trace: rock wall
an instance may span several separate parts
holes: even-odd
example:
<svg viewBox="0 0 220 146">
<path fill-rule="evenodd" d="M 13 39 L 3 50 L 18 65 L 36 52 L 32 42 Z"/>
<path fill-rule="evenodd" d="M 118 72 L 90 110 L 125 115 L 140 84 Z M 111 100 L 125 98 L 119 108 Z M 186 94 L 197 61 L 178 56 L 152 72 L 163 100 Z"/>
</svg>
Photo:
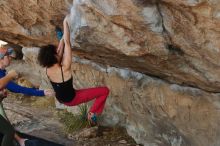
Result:
<svg viewBox="0 0 220 146">
<path fill-rule="evenodd" d="M 71 6 L 72 0 L 0 0 L 0 12 L 1 10 L 0 19 L 0 39 L 15 44 L 23 46 L 38 46 L 50 43 L 57 44 L 57 40 L 54 31 L 50 31 L 55 29 L 55 26 L 61 26 L 63 18 L 68 12 Z"/>
<path fill-rule="evenodd" d="M 219 92 L 220 82 L 219 61 L 219 41 L 219 31 L 220 21 L 219 17 L 220 11 L 220 3 L 214 0 L 210 1 L 206 0 L 200 1 L 185 1 L 179 0 L 173 1 L 157 0 L 153 1 L 127 0 L 106 0 L 86 1 L 75 0 L 71 13 L 71 24 L 73 32 L 72 37 L 77 43 L 77 49 L 80 55 L 96 62 L 107 64 L 118 67 L 129 68 L 136 71 L 165 79 L 170 82 L 198 87 L 207 91 Z"/>
<path fill-rule="evenodd" d="M 57 44 L 54 29 L 56 25 L 62 26 L 62 20 L 65 14 L 70 13 L 71 40 L 76 61 L 73 65 L 74 84 L 76 88 L 106 85 L 111 88 L 111 94 L 107 103 L 105 124 L 121 125 L 127 128 L 128 132 L 139 142 L 147 146 L 208 146 L 216 146 L 220 144 L 218 139 L 220 131 L 218 124 L 220 120 L 219 115 L 220 67 L 220 39 L 220 4 L 218 0 L 73 0 L 75 1 L 50 0 L 46 1 L 42 0 L 20 1 L 22 0 L 2 0 L 0 3 L 0 39 L 24 46 L 38 46 L 51 43 Z M 37 55 L 37 49 L 30 50 L 24 47 L 24 53 L 31 61 L 35 57 L 29 57 L 25 51 L 31 52 L 32 56 Z M 36 63 L 33 64 L 38 68 Z"/>
<path fill-rule="evenodd" d="M 171 84 L 163 80 L 126 69 L 121 69 L 113 67 L 108 67 L 77 57 L 73 57 L 74 62 L 72 66 L 73 82 L 76 89 L 93 87 L 105 85 L 109 87 L 111 91 L 107 101 L 102 124 L 110 126 L 114 126 L 119 125 L 125 127 L 130 135 L 139 143 L 141 143 L 145 146 L 216 146 L 220 144 L 219 137 L 220 135 L 219 130 L 220 114 L 219 110 L 220 106 L 220 94 L 209 93 L 197 88 L 182 86 L 175 84 Z M 23 51 L 25 58 L 35 58 L 37 48 L 23 48 Z M 44 88 L 48 80 L 45 76 L 45 71 L 36 64 L 36 72 L 40 71 L 41 75 L 44 79 Z M 73 111 L 75 107 L 69 107 L 69 109 Z"/>
<path fill-rule="evenodd" d="M 46 1 L 42 0 L 33 0 L 29 1 L 23 0 L 1 0 L 0 7 L 1 12 L 0 17 L 0 39 L 24 46 L 37 46 L 50 43 L 57 44 L 54 29 L 56 25 L 62 26 L 62 20 L 65 14 L 69 13 L 69 9 L 71 6 L 71 18 L 70 22 L 71 26 L 71 38 L 74 46 L 81 58 L 86 58 L 93 61 L 118 67 L 126 68 L 149 75 L 158 77 L 173 83 L 197 87 L 207 91 L 219 92 L 220 87 L 219 52 L 220 4 L 217 0 L 177 0 L 173 1 L 169 0 L 150 0 L 146 1 L 136 0 L 74 0 L 73 2 L 65 0 L 50 0 Z"/>
</svg>

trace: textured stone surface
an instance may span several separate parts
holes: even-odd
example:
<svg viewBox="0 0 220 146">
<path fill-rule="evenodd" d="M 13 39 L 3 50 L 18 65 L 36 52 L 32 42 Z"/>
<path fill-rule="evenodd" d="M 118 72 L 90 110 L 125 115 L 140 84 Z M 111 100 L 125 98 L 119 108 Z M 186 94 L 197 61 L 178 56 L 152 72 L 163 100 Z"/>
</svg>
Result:
<svg viewBox="0 0 220 146">
<path fill-rule="evenodd" d="M 76 89 L 93 87 L 105 85 L 109 87 L 111 91 L 107 101 L 104 113 L 104 119 L 102 122 L 103 125 L 120 125 L 126 128 L 128 132 L 136 141 L 138 143 L 144 144 L 146 146 L 202 146 L 216 146 L 220 144 L 219 135 L 220 127 L 219 129 L 220 115 L 219 111 L 220 105 L 220 95 L 203 91 L 197 88 L 186 87 L 175 84 L 171 84 L 160 79 L 152 77 L 125 69 L 120 69 L 112 67 L 106 67 L 87 60 L 83 60 L 76 57 L 72 66 L 73 82 L 74 86 Z M 31 49 L 36 50 L 36 47 Z M 32 54 L 35 54 L 34 50 Z M 74 107 L 69 107 L 70 109 Z"/>
<path fill-rule="evenodd" d="M 73 0 L 70 17 L 71 37 L 75 60 L 81 63 L 73 63 L 73 69 L 74 87 L 81 88 L 105 85 L 111 88 L 111 94 L 107 102 L 105 120 L 103 124 L 121 125 L 127 128 L 129 134 L 133 136 L 137 142 L 145 145 L 162 146 L 187 146 L 191 145 L 196 146 L 215 146 L 220 145 L 219 136 L 220 130 L 218 124 L 220 121 L 219 104 L 220 78 L 220 51 L 219 53 L 220 45 L 220 4 L 218 0 L 105 0 Z M 54 25 L 61 25 L 61 21 L 68 10 L 68 1 L 45 1 L 41 0 L 35 1 L 29 1 L 27 6 L 23 4 L 28 1 L 16 0 L 2 0 L 0 3 L 0 19 L 0 39 L 24 46 L 47 44 L 50 43 L 57 44 L 55 36 Z M 45 79 L 45 72 L 36 65 L 36 58 L 37 48 L 32 49 L 24 48 L 25 59 L 34 66 Z M 89 61 L 78 59 L 78 57 L 87 59 L 103 65 L 99 66 Z M 126 68 L 125 70 L 116 68 Z M 43 82 L 48 83 L 44 79 Z"/>
<path fill-rule="evenodd" d="M 170 84 L 157 79 L 127 70 L 122 70 L 114 68 L 103 68 L 101 72 L 98 71 L 100 67 L 93 68 L 91 64 L 84 65 L 76 63 L 73 67 L 74 84 L 79 86 L 88 87 L 94 86 L 107 85 L 110 89 L 111 93 L 109 97 L 105 111 L 105 119 L 103 124 L 112 125 L 121 125 L 126 127 L 128 132 L 138 143 L 142 143 L 146 146 L 191 146 L 204 146 L 211 145 L 209 146 L 219 145 L 220 141 L 218 140 L 219 132 L 220 112 L 219 114 L 220 96 L 217 94 L 211 94 L 195 88 L 184 87 L 174 84 Z"/>
<path fill-rule="evenodd" d="M 61 26 L 63 17 L 69 10 L 72 3 L 70 26 L 71 24 L 71 39 L 75 48 L 77 55 L 101 63 L 118 67 L 129 68 L 136 71 L 165 79 L 170 82 L 198 87 L 208 91 L 219 92 L 220 86 L 220 72 L 219 68 L 220 62 L 219 56 L 220 38 L 219 28 L 220 24 L 220 3 L 216 0 L 173 0 L 150 0 L 146 1 L 136 0 L 74 0 L 74 2 L 61 0 L 52 1 L 34 0 L 30 1 L 22 0 L 1 0 L 0 7 L 1 12 L 0 17 L 0 39 L 1 39 L 25 46 L 46 44 L 50 43 L 57 44 L 54 29 L 55 25 Z"/>
<path fill-rule="evenodd" d="M 72 0 L 0 0 L 0 12 L 1 10 L 0 19 L 0 39 L 3 40 L 24 46 L 29 46 L 36 45 L 38 46 L 44 44 L 52 43 L 56 44 L 57 42 L 55 35 L 55 32 L 50 30 L 54 30 L 56 25 L 60 26 L 64 17 L 68 12 L 71 5 Z"/>
<path fill-rule="evenodd" d="M 107 0 L 101 1 L 75 1 L 72 13 L 71 18 L 76 18 L 71 21 L 73 30 L 77 26 L 75 39 L 79 46 L 78 51 L 80 56 L 102 63 L 120 67 L 126 67 L 136 71 L 162 78 L 172 82 L 194 86 L 201 88 L 205 90 L 219 92 L 220 83 L 219 56 L 219 41 L 219 31 L 220 21 L 219 17 L 220 3 L 216 1 L 156 1 L 122 0 L 118 1 L 114 0 L 108 1 Z"/>
</svg>

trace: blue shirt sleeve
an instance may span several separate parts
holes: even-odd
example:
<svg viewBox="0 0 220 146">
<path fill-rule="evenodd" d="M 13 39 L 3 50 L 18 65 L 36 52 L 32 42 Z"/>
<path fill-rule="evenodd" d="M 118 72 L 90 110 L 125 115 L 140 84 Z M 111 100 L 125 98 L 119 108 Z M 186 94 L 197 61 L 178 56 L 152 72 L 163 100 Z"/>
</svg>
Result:
<svg viewBox="0 0 220 146">
<path fill-rule="evenodd" d="M 11 81 L 11 82 L 8 83 L 6 87 L 9 91 L 16 93 L 22 93 L 26 95 L 33 96 L 45 96 L 44 93 L 44 91 L 43 90 L 39 90 L 34 88 L 29 88 L 21 86 Z"/>
<path fill-rule="evenodd" d="M 11 81 L 7 84 L 6 88 L 10 91 L 16 93 L 20 93 L 31 96 L 45 96 L 44 92 L 43 90 L 39 90 L 34 88 L 29 88 L 21 86 L 17 84 L 12 81 Z M 6 70 L 4 70 L 0 69 L 0 78 L 4 77 L 6 74 Z"/>
</svg>

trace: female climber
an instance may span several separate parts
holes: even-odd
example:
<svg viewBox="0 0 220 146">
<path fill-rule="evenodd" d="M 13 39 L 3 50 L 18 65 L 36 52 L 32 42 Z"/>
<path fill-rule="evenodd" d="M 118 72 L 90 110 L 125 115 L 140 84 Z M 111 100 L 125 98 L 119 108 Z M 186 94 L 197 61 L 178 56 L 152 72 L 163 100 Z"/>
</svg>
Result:
<svg viewBox="0 0 220 146">
<path fill-rule="evenodd" d="M 84 89 L 76 90 L 73 87 L 73 80 L 71 72 L 72 56 L 71 46 L 70 41 L 70 34 L 68 22 L 68 17 L 66 17 L 63 22 L 64 32 L 62 39 L 60 41 L 58 48 L 57 48 L 53 45 L 42 46 L 38 55 L 38 60 L 41 66 L 45 67 L 46 69 L 46 73 L 51 83 L 56 94 L 56 97 L 59 102 L 64 104 L 68 106 L 73 106 L 90 101 L 91 100 L 95 99 L 94 103 L 93 104 L 89 110 L 87 118 L 92 125 L 96 125 L 97 124 L 97 120 L 96 115 L 100 115 L 103 111 L 106 100 L 109 93 L 109 89 L 106 87 L 100 87 Z"/>
</svg>

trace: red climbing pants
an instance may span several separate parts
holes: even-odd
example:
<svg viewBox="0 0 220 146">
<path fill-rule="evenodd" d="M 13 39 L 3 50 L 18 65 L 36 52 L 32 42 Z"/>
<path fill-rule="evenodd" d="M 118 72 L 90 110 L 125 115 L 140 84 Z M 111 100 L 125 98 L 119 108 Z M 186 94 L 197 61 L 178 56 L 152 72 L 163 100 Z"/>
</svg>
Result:
<svg viewBox="0 0 220 146">
<path fill-rule="evenodd" d="M 98 114 L 98 115 L 102 113 L 107 97 L 109 93 L 109 89 L 106 87 L 95 87 L 97 88 L 92 88 L 76 90 L 76 94 L 73 100 L 67 103 L 63 103 L 68 106 L 73 106 L 90 101 L 94 99 L 96 99 L 95 100 L 89 111 L 90 112 Z"/>
</svg>

